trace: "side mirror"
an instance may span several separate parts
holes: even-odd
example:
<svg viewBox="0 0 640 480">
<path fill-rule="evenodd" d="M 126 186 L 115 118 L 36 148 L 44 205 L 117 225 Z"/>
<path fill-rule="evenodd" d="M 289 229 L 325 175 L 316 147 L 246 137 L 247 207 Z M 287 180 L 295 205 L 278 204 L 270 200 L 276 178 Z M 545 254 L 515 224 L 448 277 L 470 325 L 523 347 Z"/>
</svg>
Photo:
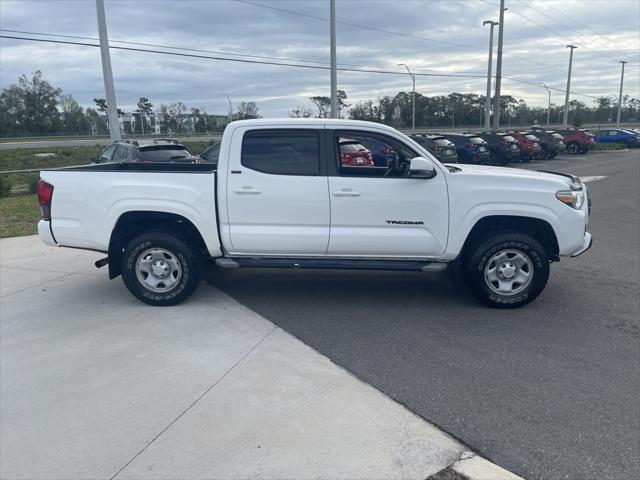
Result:
<svg viewBox="0 0 640 480">
<path fill-rule="evenodd" d="M 424 157 L 416 157 L 411 159 L 409 169 L 409 177 L 416 178 L 430 179 L 436 176 L 437 172 L 433 163 L 431 160 Z"/>
<path fill-rule="evenodd" d="M 97 156 L 93 156 L 91 157 L 90 158 L 90 162 L 93 163 L 99 163 L 99 158 Z"/>
</svg>

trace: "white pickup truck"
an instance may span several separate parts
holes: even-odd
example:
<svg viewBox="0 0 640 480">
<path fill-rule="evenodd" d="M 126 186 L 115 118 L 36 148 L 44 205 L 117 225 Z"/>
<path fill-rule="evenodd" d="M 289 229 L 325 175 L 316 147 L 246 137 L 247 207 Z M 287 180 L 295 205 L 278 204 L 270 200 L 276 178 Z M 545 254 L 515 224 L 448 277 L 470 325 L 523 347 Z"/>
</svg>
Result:
<svg viewBox="0 0 640 480">
<path fill-rule="evenodd" d="M 213 259 L 220 268 L 267 267 L 440 271 L 452 265 L 478 299 L 491 307 L 519 308 L 537 297 L 547 284 L 551 262 L 562 256 L 577 256 L 589 249 L 593 239 L 586 229 L 589 216 L 587 189 L 578 178 L 567 174 L 471 165 L 442 164 L 409 137 L 387 126 L 369 122 L 320 119 L 263 119 L 234 122 L 227 126 L 218 149 L 207 158 L 213 163 L 110 163 L 42 171 L 38 194 L 44 218 L 38 224 L 39 236 L 45 244 L 106 252 L 108 257 L 95 263 L 97 267 L 108 264 L 110 279 L 122 275 L 125 285 L 136 298 L 151 305 L 174 305 L 186 299 L 198 286 L 203 262 Z"/>
</svg>

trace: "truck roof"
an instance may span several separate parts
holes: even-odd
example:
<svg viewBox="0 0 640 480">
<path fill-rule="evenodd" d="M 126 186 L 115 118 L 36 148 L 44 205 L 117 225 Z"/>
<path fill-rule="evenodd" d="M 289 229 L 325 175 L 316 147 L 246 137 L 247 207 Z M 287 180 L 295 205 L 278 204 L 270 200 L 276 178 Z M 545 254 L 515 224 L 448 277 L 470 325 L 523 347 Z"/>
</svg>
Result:
<svg viewBox="0 0 640 480">
<path fill-rule="evenodd" d="M 229 123 L 227 127 L 256 126 L 264 126 L 307 125 L 316 127 L 323 125 L 332 128 L 348 128 L 363 127 L 391 131 L 396 131 L 394 128 L 380 123 L 367 121 L 343 119 L 315 118 L 260 118 L 262 119 L 239 120 Z"/>
</svg>

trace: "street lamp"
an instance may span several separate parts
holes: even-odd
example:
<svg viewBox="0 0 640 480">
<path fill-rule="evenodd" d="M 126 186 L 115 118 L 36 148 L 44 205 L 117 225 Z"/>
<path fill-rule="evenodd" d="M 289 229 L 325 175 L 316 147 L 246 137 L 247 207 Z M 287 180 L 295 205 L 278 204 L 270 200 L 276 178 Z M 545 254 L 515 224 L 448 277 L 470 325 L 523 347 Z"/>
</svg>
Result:
<svg viewBox="0 0 640 480">
<path fill-rule="evenodd" d="M 233 118 L 232 107 L 232 103 L 228 95 L 228 94 L 225 93 L 224 95 L 227 99 L 229 104 L 229 122 L 231 122 Z"/>
<path fill-rule="evenodd" d="M 404 66 L 406 69 L 411 78 L 412 82 L 412 134 L 416 133 L 415 132 L 415 76 L 409 68 L 407 64 L 403 63 L 401 63 L 397 65 L 400 66 Z"/>
<path fill-rule="evenodd" d="M 499 23 L 491 20 L 483 21 L 483 26 L 489 24 L 490 28 L 489 54 L 488 61 L 487 88 L 486 98 L 485 105 L 485 127 L 488 131 L 491 127 L 490 122 L 491 91 L 492 58 L 493 42 L 493 36 L 494 26 L 499 25 Z"/>
<path fill-rule="evenodd" d="M 551 99 L 551 90 L 547 87 L 545 83 L 538 83 L 538 85 L 542 86 L 547 90 L 548 96 L 548 100 L 547 119 L 547 127 L 551 126 L 550 125 L 550 119 Z"/>
<path fill-rule="evenodd" d="M 620 128 L 621 118 L 622 100 L 623 88 L 624 72 L 625 64 L 629 62 L 625 61 L 620 61 L 618 62 L 622 64 L 622 68 L 620 84 L 620 89 L 618 101 L 617 119 L 616 124 L 617 128 Z"/>
<path fill-rule="evenodd" d="M 563 126 L 566 128 L 568 125 L 569 100 L 572 66 L 573 50 L 579 47 L 572 45 L 566 45 L 566 48 L 570 48 L 570 55 L 568 72 L 566 92 L 564 109 Z"/>
</svg>

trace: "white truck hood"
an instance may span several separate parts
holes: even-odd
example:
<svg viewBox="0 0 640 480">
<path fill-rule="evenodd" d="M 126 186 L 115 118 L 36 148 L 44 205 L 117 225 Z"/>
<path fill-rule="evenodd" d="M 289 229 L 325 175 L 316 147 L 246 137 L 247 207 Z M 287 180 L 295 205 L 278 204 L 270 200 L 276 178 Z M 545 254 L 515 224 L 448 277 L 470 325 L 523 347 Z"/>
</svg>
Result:
<svg viewBox="0 0 640 480">
<path fill-rule="evenodd" d="M 461 164 L 451 164 L 449 165 L 462 171 L 454 172 L 453 175 L 468 175 L 481 177 L 486 180 L 491 177 L 504 179 L 508 178 L 512 178 L 517 181 L 532 181 L 541 180 L 554 183 L 562 187 L 569 187 L 573 184 L 581 185 L 579 178 L 568 174 L 551 172 L 529 170 L 514 168 L 498 167 L 481 165 Z"/>
</svg>

